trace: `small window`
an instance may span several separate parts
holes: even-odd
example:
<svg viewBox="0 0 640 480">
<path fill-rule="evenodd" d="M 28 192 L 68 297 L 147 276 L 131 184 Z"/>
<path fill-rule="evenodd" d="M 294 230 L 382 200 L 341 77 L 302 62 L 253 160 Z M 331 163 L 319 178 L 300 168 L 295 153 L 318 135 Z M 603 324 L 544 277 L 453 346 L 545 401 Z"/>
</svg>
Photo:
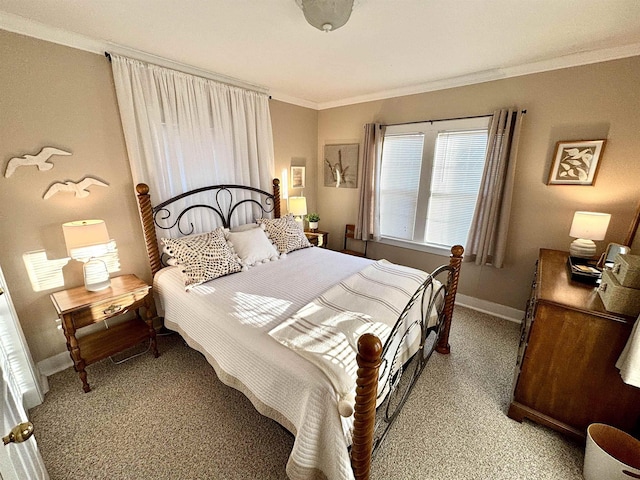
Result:
<svg viewBox="0 0 640 480">
<path fill-rule="evenodd" d="M 383 241 L 402 246 L 441 253 L 456 244 L 465 244 L 474 212 L 485 163 L 489 117 L 481 118 L 392 126 L 387 127 L 384 139 L 381 170 L 380 207 L 381 234 Z"/>
</svg>

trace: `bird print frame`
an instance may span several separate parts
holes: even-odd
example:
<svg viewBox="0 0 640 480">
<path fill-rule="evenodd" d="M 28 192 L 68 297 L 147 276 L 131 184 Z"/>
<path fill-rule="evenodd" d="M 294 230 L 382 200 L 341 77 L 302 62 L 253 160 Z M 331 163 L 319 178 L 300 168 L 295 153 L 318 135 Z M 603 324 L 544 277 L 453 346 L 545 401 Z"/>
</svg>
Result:
<svg viewBox="0 0 640 480">
<path fill-rule="evenodd" d="M 563 141 L 557 142 L 553 159 L 547 183 L 547 185 L 594 185 L 600 163 L 600 159 L 607 140 L 599 140 Z"/>
<path fill-rule="evenodd" d="M 324 185 L 328 187 L 343 188 L 357 188 L 359 149 L 359 144 L 337 144 L 335 145 L 325 145 L 324 150 Z"/>
</svg>

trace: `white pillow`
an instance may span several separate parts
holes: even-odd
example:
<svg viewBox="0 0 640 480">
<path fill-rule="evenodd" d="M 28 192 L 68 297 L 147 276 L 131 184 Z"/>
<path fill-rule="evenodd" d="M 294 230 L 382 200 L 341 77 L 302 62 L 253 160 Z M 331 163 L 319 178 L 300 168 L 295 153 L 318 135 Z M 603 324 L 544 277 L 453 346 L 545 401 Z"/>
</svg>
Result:
<svg viewBox="0 0 640 480">
<path fill-rule="evenodd" d="M 252 228 L 247 230 L 236 232 L 225 230 L 225 236 L 230 245 L 238 256 L 243 266 L 249 267 L 258 264 L 278 259 L 279 255 L 277 250 L 269 240 L 265 232 L 262 228 Z"/>
<path fill-rule="evenodd" d="M 249 223 L 247 224 L 241 225 L 234 227 L 233 227 L 229 230 L 232 232 L 240 232 L 253 229 L 259 228 L 259 225 L 256 223 Z"/>
</svg>

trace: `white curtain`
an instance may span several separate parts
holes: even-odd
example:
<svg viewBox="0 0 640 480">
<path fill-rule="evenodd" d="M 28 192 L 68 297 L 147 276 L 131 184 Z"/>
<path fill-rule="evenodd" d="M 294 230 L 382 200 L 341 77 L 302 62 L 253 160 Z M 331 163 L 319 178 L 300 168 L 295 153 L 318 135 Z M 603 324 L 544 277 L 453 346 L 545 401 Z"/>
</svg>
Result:
<svg viewBox="0 0 640 480">
<path fill-rule="evenodd" d="M 112 54 L 111 58 L 116 91 L 134 183 L 148 183 L 153 205 L 186 191 L 214 184 L 240 184 L 271 191 L 274 172 L 273 144 L 268 95 L 239 88 Z M 241 223 L 252 220 L 251 207 L 238 210 L 234 219 Z M 204 231 L 211 227 L 206 219 L 205 224 L 195 228 Z"/>
<path fill-rule="evenodd" d="M 504 263 L 506 248 L 519 139 L 524 112 L 520 112 L 515 108 L 496 110 L 490 123 L 485 167 L 475 210 L 465 250 L 465 260 L 474 262 L 478 265 L 490 264 L 499 269 Z"/>
<path fill-rule="evenodd" d="M 356 225 L 355 238 L 365 240 L 373 239 L 380 240 L 380 178 L 382 155 L 382 148 L 385 131 L 385 127 L 377 123 L 365 124 L 363 159 L 363 173 L 360 197 L 358 220 Z"/>
</svg>

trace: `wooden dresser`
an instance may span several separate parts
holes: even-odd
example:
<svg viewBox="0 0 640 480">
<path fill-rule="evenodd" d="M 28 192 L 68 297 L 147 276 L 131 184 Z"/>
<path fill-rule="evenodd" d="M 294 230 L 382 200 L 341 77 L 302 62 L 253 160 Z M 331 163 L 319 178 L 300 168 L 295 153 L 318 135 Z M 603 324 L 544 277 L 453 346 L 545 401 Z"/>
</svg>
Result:
<svg viewBox="0 0 640 480">
<path fill-rule="evenodd" d="M 606 311 L 595 287 L 571 280 L 567 264 L 568 252 L 541 249 L 531 293 L 522 327 L 515 374 L 512 400 L 507 415 L 519 422 L 526 418 L 578 439 L 585 438 L 588 424 L 600 422 L 637 434 L 640 423 L 640 389 L 623 383 L 615 364 L 631 332 L 635 319 Z"/>
</svg>

